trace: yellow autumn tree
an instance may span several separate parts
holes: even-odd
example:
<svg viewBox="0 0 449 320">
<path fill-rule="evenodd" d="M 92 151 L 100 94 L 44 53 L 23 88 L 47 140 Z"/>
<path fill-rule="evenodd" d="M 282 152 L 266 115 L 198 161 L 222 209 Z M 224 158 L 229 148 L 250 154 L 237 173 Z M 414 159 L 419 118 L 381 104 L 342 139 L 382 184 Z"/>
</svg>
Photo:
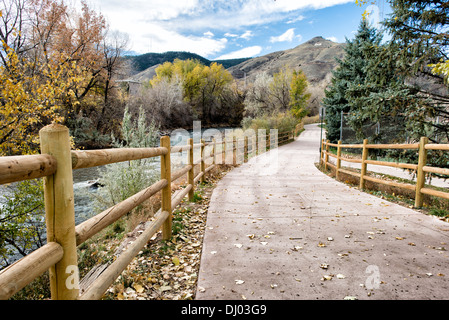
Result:
<svg viewBox="0 0 449 320">
<path fill-rule="evenodd" d="M 151 85 L 155 85 L 163 80 L 176 81 L 182 83 L 184 100 L 190 104 L 193 112 L 197 118 L 208 123 L 213 123 L 219 114 L 221 117 L 224 105 L 223 100 L 226 100 L 231 92 L 228 90 L 233 80 L 232 76 L 221 64 L 213 63 L 209 66 L 203 65 L 198 61 L 190 59 L 184 60 L 175 59 L 175 62 L 166 62 L 157 68 L 155 77 L 151 81 Z"/>
<path fill-rule="evenodd" d="M 96 129 L 109 126 L 101 123 L 100 118 L 107 124 L 105 117 L 106 109 L 110 107 L 110 99 L 114 85 L 113 78 L 120 63 L 120 51 L 126 43 L 120 39 L 111 39 L 107 32 L 107 23 L 102 15 L 89 8 L 86 2 L 82 0 L 80 11 L 67 6 L 64 0 L 4 0 L 4 6 L 0 11 L 0 42 L 0 154 L 8 155 L 35 152 L 38 146 L 37 142 L 38 130 L 45 125 L 55 121 L 68 125 L 67 120 L 80 115 L 97 122 Z"/>
<path fill-rule="evenodd" d="M 60 123 L 64 122 L 63 105 L 74 98 L 72 87 L 83 81 L 83 77 L 79 77 L 81 73 L 75 61 L 68 63 L 62 63 L 66 60 L 63 55 L 56 61 L 39 65 L 34 61 L 30 61 L 19 58 L 15 51 L 4 45 L 3 49 L 7 54 L 8 60 L 6 65 L 0 65 L 0 155 L 6 155 L 27 154 L 36 152 L 38 147 L 38 130 L 45 125 L 53 122 Z"/>
</svg>

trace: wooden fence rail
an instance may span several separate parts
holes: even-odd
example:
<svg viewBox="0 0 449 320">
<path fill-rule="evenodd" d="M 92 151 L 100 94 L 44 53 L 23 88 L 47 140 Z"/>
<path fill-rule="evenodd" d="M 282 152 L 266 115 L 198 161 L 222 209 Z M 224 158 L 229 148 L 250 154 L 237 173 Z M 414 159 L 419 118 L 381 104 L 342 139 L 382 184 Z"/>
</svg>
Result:
<svg viewBox="0 0 449 320">
<path fill-rule="evenodd" d="M 415 207 L 419 208 L 423 206 L 423 194 L 449 199 L 449 192 L 439 191 L 424 187 L 425 177 L 427 173 L 435 173 L 445 175 L 449 175 L 449 169 L 436 167 L 427 166 L 427 150 L 449 150 L 449 144 L 429 144 L 427 137 L 422 137 L 419 143 L 409 144 L 369 144 L 367 139 L 363 140 L 363 144 L 349 144 L 343 145 L 339 140 L 337 144 L 322 140 L 320 162 L 325 168 L 332 167 L 336 172 L 337 179 L 339 179 L 339 174 L 343 173 L 359 177 L 359 188 L 365 189 L 365 181 L 371 181 L 410 190 L 415 192 Z M 416 171 L 417 179 L 416 184 L 405 183 L 383 180 L 367 175 L 367 164 L 407 169 Z M 372 160 L 368 159 L 368 149 L 393 149 L 416 150 L 418 154 L 418 164 L 392 162 Z M 351 159 L 341 155 L 341 149 L 357 148 L 362 149 L 362 155 L 361 159 Z M 361 164 L 361 172 L 359 173 L 347 170 L 341 168 L 341 160 Z M 329 153 L 329 147 L 337 147 L 337 154 Z M 336 165 L 328 161 L 330 156 L 336 159 Z"/>
<path fill-rule="evenodd" d="M 163 239 L 169 239 L 172 234 L 172 211 L 186 195 L 192 202 L 196 183 L 204 181 L 206 173 L 214 168 L 216 164 L 225 163 L 226 154 L 232 155 L 234 164 L 238 163 L 241 157 L 245 163 L 250 158 L 282 143 L 293 141 L 296 131 L 273 134 L 244 136 L 242 140 L 235 137 L 228 141 L 222 137 L 221 142 L 215 139 L 209 143 L 202 142 L 194 144 L 192 138 L 188 139 L 187 145 L 171 147 L 168 135 L 160 138 L 160 147 L 152 148 L 131 148 L 76 151 L 70 151 L 69 131 L 65 126 L 52 124 L 40 130 L 41 155 L 0 157 L 0 184 L 38 178 L 44 178 L 44 191 L 46 219 L 47 244 L 0 271 L 0 300 L 8 299 L 46 270 L 50 270 L 50 280 L 51 298 L 55 300 L 85 300 L 100 299 L 104 293 L 155 233 L 162 229 Z M 73 183 L 72 170 L 98 166 L 119 162 L 143 159 L 160 156 L 160 180 L 110 208 L 75 226 Z M 88 239 L 119 219 L 131 210 L 157 193 L 161 191 L 161 208 L 145 231 L 80 295 L 79 286 L 77 247 Z M 187 151 L 187 164 L 172 173 L 170 155 L 173 153 Z M 187 187 L 172 194 L 171 182 L 187 175 Z M 200 159 L 194 163 L 194 149 L 200 149 Z M 195 168 L 199 164 L 199 172 L 195 175 Z M 211 158 L 212 164 L 206 164 Z"/>
</svg>

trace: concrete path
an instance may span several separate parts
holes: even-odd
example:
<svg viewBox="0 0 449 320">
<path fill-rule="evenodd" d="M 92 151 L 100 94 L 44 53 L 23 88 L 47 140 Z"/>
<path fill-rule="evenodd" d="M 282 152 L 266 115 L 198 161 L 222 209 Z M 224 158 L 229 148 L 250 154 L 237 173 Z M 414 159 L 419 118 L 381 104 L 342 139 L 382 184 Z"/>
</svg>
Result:
<svg viewBox="0 0 449 320">
<path fill-rule="evenodd" d="M 320 172 L 313 163 L 318 161 L 320 131 L 316 125 L 309 125 L 296 141 L 254 158 L 227 174 L 218 184 L 213 193 L 208 213 L 199 275 L 196 299 L 264 300 L 269 299 L 328 299 L 339 300 L 349 297 L 360 299 L 449 299 L 449 224 L 435 218 L 364 193 L 336 181 Z"/>
</svg>

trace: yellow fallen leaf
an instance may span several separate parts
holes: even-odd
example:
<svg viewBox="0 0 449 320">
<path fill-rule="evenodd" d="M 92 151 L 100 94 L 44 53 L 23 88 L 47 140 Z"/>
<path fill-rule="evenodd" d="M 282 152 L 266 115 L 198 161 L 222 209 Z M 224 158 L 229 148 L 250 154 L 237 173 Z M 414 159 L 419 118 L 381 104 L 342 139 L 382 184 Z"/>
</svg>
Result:
<svg viewBox="0 0 449 320">
<path fill-rule="evenodd" d="M 137 293 L 142 293 L 144 291 L 144 287 L 139 284 L 134 284 L 133 286 Z"/>
<path fill-rule="evenodd" d="M 178 266 L 180 263 L 179 258 L 175 257 L 174 258 L 173 256 L 172 261 L 175 266 Z"/>
</svg>

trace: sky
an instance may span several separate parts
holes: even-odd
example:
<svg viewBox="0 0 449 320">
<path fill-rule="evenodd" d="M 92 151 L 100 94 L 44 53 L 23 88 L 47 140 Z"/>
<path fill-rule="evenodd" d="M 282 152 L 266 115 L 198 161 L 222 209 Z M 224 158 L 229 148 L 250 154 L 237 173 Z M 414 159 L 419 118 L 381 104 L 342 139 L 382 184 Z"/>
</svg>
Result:
<svg viewBox="0 0 449 320">
<path fill-rule="evenodd" d="M 387 17 L 388 11 L 387 5 L 382 1 L 360 7 L 356 5 L 354 0 L 184 0 L 88 0 L 90 6 L 103 14 L 108 21 L 110 30 L 126 33 L 129 37 L 128 51 L 132 54 L 141 54 L 149 52 L 185 51 L 195 53 L 212 60 L 262 56 L 272 52 L 293 48 L 317 36 L 341 43 L 353 38 L 362 18 L 362 13 L 367 9 L 373 13 L 368 17 L 374 24 L 382 14 Z"/>
</svg>

